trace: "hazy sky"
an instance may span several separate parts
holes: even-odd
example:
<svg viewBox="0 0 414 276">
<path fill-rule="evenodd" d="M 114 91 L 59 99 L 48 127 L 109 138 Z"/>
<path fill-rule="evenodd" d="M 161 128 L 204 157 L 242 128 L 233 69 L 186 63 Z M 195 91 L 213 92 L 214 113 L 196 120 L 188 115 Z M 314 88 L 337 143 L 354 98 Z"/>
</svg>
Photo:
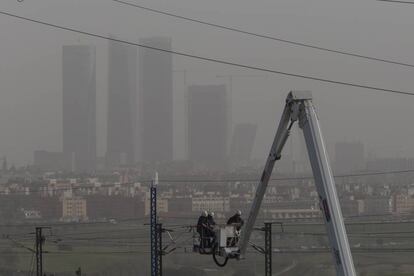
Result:
<svg viewBox="0 0 414 276">
<path fill-rule="evenodd" d="M 0 10 L 104 35 L 110 35 L 133 42 L 138 42 L 138 37 L 165 35 L 172 37 L 174 50 L 284 71 L 413 92 L 414 68 L 404 67 L 337 55 L 247 36 L 179 20 L 124 6 L 110 0 L 25 0 L 21 3 L 10 0 L 0 2 Z M 267 74 L 246 70 L 174 56 L 174 70 L 187 70 L 187 84 L 228 84 L 228 80 L 215 77 L 219 74 L 262 75 L 257 77 L 236 77 L 233 84 L 232 105 L 233 123 L 246 122 L 259 124 L 254 152 L 255 157 L 265 158 L 283 107 L 284 98 L 290 89 L 313 90 L 324 133 L 330 149 L 335 141 L 362 141 L 368 150 L 374 150 L 382 156 L 414 156 L 414 96 L 405 96 Z M 62 44 L 91 44 L 97 46 L 97 95 L 98 153 L 103 156 L 106 146 L 107 41 L 51 28 L 0 15 L 0 155 L 7 155 L 11 163 L 24 164 L 31 162 L 33 151 L 39 149 L 61 151 L 61 108 L 62 104 L 61 63 Z M 129 0 L 146 6 L 269 35 L 414 64 L 413 5 L 392 4 L 369 0 L 351 0 L 343 1 L 321 0 L 248 1 L 244 0 L 202 0 L 149 1 Z M 184 145 L 184 86 L 182 73 L 176 72 L 174 76 L 174 141 L 176 158 L 183 158 L 185 154 Z"/>
</svg>

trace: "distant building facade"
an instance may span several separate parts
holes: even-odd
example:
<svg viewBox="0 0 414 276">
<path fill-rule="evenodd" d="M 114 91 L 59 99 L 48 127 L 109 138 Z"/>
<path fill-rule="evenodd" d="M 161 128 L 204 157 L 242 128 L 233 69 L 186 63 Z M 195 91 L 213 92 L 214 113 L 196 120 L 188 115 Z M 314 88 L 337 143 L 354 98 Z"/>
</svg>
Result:
<svg viewBox="0 0 414 276">
<path fill-rule="evenodd" d="M 107 144 L 106 163 L 109 168 L 120 165 L 133 164 L 135 161 L 135 149 L 137 118 L 137 80 L 137 48 L 129 45 L 111 41 L 109 45 L 108 90 Z"/>
<path fill-rule="evenodd" d="M 414 197 L 407 194 L 405 194 L 399 193 L 392 196 L 392 202 L 393 212 L 400 215 L 409 214 L 413 214 L 414 212 Z"/>
<path fill-rule="evenodd" d="M 192 211 L 195 212 L 200 212 L 206 210 L 216 212 L 225 213 L 230 211 L 230 198 L 226 197 L 215 197 L 203 196 L 201 197 L 193 197 L 192 200 Z"/>
<path fill-rule="evenodd" d="M 225 85 L 194 85 L 189 87 L 188 108 L 188 136 L 189 160 L 198 166 L 205 166 L 209 168 L 221 169 L 225 164 L 227 156 L 227 136 L 229 124 L 228 121 L 228 110 L 226 90 Z"/>
<path fill-rule="evenodd" d="M 171 53 L 162 52 L 150 49 L 143 48 L 139 48 L 138 55 L 138 73 L 139 77 L 138 108 L 138 117 L 139 125 L 138 130 L 139 146 L 137 154 L 139 161 L 148 162 L 170 162 L 173 158 L 173 97 L 172 62 L 172 57 Z M 171 39 L 167 37 L 151 37 L 149 38 L 140 39 L 141 44 L 163 49 L 171 50 Z"/>
<path fill-rule="evenodd" d="M 66 198 L 63 198 L 62 203 L 62 220 L 67 221 L 82 221 L 87 220 L 87 208 L 86 199 L 79 197 L 70 197 Z"/>
<path fill-rule="evenodd" d="M 168 199 L 164 198 L 157 198 L 157 212 L 162 213 L 168 213 L 169 211 L 169 204 Z M 144 212 L 145 216 L 149 215 L 151 210 L 151 203 L 150 196 L 150 192 L 147 192 L 145 197 L 144 204 L 145 210 Z"/>
<path fill-rule="evenodd" d="M 63 83 L 63 153 L 71 160 L 69 169 L 75 171 L 93 171 L 95 168 L 96 152 L 96 73 L 95 64 L 96 54 L 95 47 L 84 45 L 69 45 L 63 47 L 62 65 Z"/>
<path fill-rule="evenodd" d="M 368 197 L 364 199 L 363 199 L 362 203 L 363 209 L 363 215 L 382 215 L 389 214 L 392 210 L 392 202 L 390 197 Z"/>
<path fill-rule="evenodd" d="M 359 171 L 364 170 L 365 166 L 364 145 L 359 142 L 339 142 L 335 144 L 335 171 L 338 173 L 342 173 Z"/>
<path fill-rule="evenodd" d="M 257 128 L 256 124 L 245 123 L 241 123 L 236 125 L 234 131 L 230 151 L 230 160 L 234 166 L 246 166 L 250 160 L 256 136 Z"/>
<path fill-rule="evenodd" d="M 318 209 L 264 209 L 263 211 L 262 209 L 262 214 L 265 219 L 311 219 L 318 218 L 322 216 L 321 211 Z"/>
</svg>

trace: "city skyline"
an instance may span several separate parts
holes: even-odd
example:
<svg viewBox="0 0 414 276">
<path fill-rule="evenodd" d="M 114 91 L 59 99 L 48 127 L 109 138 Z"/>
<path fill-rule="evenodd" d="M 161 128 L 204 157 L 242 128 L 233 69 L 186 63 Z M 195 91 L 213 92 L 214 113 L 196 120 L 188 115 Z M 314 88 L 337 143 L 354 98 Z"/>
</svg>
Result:
<svg viewBox="0 0 414 276">
<path fill-rule="evenodd" d="M 138 139 L 139 147 L 137 152 L 138 160 L 145 162 L 168 162 L 173 160 L 173 108 L 172 57 L 171 53 L 160 53 L 151 49 L 140 48 L 138 51 L 138 81 L 139 85 L 138 94 Z M 167 37 L 150 37 L 140 39 L 140 43 L 153 47 L 170 50 L 172 46 L 171 38 Z"/>
<path fill-rule="evenodd" d="M 96 54 L 95 46 L 86 45 L 66 45 L 62 47 L 62 76 L 63 104 L 63 120 L 62 124 L 63 132 L 63 153 L 69 160 L 68 171 L 85 171 L 89 172 L 95 170 L 96 154 Z"/>
<path fill-rule="evenodd" d="M 228 153 L 227 149 L 229 121 L 228 112 L 227 92 L 225 85 L 193 85 L 188 87 L 188 137 L 189 155 L 188 159 L 196 166 L 204 166 L 211 169 L 223 169 L 226 164 Z"/>
<path fill-rule="evenodd" d="M 137 49 L 128 45 L 111 41 L 108 47 L 108 99 L 107 122 L 107 139 L 106 166 L 110 168 L 116 166 L 136 163 L 135 162 L 137 120 Z"/>
<path fill-rule="evenodd" d="M 90 0 L 86 1 L 14 0 L 0 3 L 0 84 L 0 211 L 2 246 L 0 257 L 0 275 L 123 275 L 261 276 L 265 275 L 372 276 L 407 275 L 414 272 L 414 147 L 412 70 L 414 66 L 412 27 L 414 2 L 386 0 L 360 1 L 306 1 L 188 0 L 162 1 Z"/>
</svg>

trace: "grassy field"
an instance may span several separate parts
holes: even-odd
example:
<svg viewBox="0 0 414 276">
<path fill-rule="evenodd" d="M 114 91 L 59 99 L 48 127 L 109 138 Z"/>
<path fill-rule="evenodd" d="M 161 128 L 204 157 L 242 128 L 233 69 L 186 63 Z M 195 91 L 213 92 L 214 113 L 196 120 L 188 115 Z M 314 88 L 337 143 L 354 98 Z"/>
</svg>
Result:
<svg viewBox="0 0 414 276">
<path fill-rule="evenodd" d="M 44 263 L 45 271 L 54 275 L 74 275 L 75 270 L 81 267 L 84 275 L 104 276 L 115 275 L 149 275 L 150 264 L 148 226 L 132 223 L 114 224 L 95 224 L 76 226 L 54 226 L 51 232 L 45 230 Z M 354 223 L 347 226 L 355 264 L 359 275 L 364 276 L 403 276 L 414 275 L 414 222 L 401 222 L 399 223 Z M 292 224 L 285 224 L 283 230 L 274 225 L 273 246 L 273 267 L 274 275 L 334 275 L 332 259 L 328 249 L 324 226 L 319 224 Z M 252 249 L 244 261 L 230 261 L 228 266 L 222 269 L 215 266 L 210 256 L 202 256 L 191 252 L 192 242 L 192 233 L 186 228 L 175 227 L 171 237 L 178 238 L 169 248 L 178 247 L 175 251 L 163 258 L 166 275 L 242 275 L 263 275 L 264 256 Z M 28 275 L 33 259 L 34 231 L 33 227 L 18 227 L 1 228 L 0 251 L 0 270 L 5 271 L 21 271 L 23 275 Z M 253 237 L 253 242 L 263 246 L 263 236 L 258 231 Z M 164 244 L 168 245 L 170 241 L 168 236 L 164 235 Z"/>
</svg>

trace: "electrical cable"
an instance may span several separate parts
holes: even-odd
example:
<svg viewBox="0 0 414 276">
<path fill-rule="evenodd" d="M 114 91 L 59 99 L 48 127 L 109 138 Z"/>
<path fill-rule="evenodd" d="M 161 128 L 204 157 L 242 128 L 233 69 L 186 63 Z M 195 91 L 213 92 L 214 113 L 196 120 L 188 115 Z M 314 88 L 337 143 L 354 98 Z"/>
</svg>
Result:
<svg viewBox="0 0 414 276">
<path fill-rule="evenodd" d="M 338 54 L 360 58 L 370 60 L 392 64 L 408 67 L 414 68 L 414 65 L 412 64 L 405 63 L 386 59 L 373 57 L 354 53 L 346 51 L 332 49 L 321 46 L 295 41 L 284 39 L 284 38 L 247 31 L 239 28 L 226 26 L 214 23 L 209 22 L 199 19 L 188 17 L 157 9 L 147 7 L 133 3 L 128 2 L 119 0 L 113 0 L 113 1 L 123 5 L 134 7 L 147 11 L 158 14 L 165 15 L 170 17 L 177 18 L 183 20 L 197 23 L 217 28 L 231 31 L 251 36 L 267 39 L 284 43 L 296 46 L 304 47 Z M 381 1 L 388 1 L 386 0 L 378 0 Z"/>
<path fill-rule="evenodd" d="M 410 4 L 414 4 L 414 2 L 410 1 L 406 1 L 392 0 L 378 0 L 376 1 L 384 2 L 397 3 Z"/>
<path fill-rule="evenodd" d="M 214 183 L 237 182 L 257 182 L 259 178 L 253 178 L 249 179 L 243 178 L 211 179 L 196 179 L 160 179 L 159 182 L 172 183 Z M 361 177 L 372 176 L 386 175 L 391 174 L 397 174 L 414 173 L 414 169 L 410 169 L 408 170 L 398 170 L 375 172 L 368 172 L 358 173 L 344 174 L 334 175 L 334 178 Z M 92 188 L 101 188 L 114 187 L 114 184 L 104 184 L 100 186 L 93 186 L 95 185 L 72 187 L 58 188 L 51 190 L 53 192 L 65 191 L 70 190 L 78 190 Z M 301 177 L 285 177 L 271 178 L 270 181 L 282 181 L 309 180 L 313 179 L 313 176 L 305 176 Z M 26 195 L 28 191 L 13 191 L 11 192 L 0 192 L 0 195 Z M 152 180 L 145 179 L 143 180 L 138 180 L 135 182 L 121 183 L 122 186 L 130 185 L 134 185 L 136 183 L 151 183 Z M 48 193 L 49 191 L 45 190 L 35 190 L 30 192 L 31 194 L 38 193 Z M 101 223 L 107 223 L 106 221 Z"/>
<path fill-rule="evenodd" d="M 285 76 L 316 81 L 318 82 L 334 84 L 365 89 L 390 93 L 414 96 L 413 92 L 404 91 L 373 86 L 369 85 L 355 83 L 335 80 L 319 77 L 287 72 L 270 69 L 268 68 L 250 65 L 220 59 L 197 55 L 179 51 L 165 49 L 147 45 L 132 42 L 125 40 L 118 39 L 90 32 L 54 24 L 39 20 L 21 16 L 3 11 L 0 11 L 0 14 L 19 19 L 63 30 L 103 39 L 118 42 L 143 48 L 176 55 L 209 62 L 214 63 L 227 65 L 240 68 L 265 72 Z"/>
</svg>

